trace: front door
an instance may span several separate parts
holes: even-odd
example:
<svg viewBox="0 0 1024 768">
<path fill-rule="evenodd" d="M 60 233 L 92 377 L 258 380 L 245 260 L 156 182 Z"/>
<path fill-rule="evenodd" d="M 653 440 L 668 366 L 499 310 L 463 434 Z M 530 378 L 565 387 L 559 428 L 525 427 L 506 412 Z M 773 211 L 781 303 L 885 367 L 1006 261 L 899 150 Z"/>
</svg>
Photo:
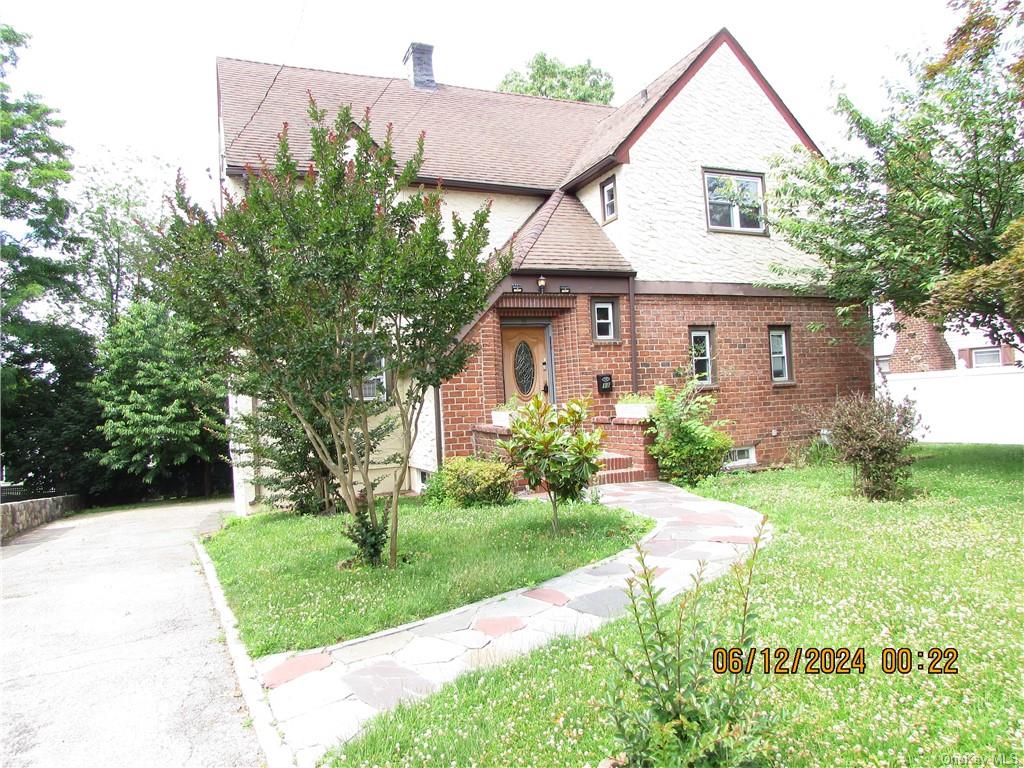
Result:
<svg viewBox="0 0 1024 768">
<path fill-rule="evenodd" d="M 539 393 L 550 400 L 546 328 L 533 326 L 507 326 L 502 328 L 502 340 L 505 392 L 506 399 L 515 397 L 524 402 Z"/>
</svg>

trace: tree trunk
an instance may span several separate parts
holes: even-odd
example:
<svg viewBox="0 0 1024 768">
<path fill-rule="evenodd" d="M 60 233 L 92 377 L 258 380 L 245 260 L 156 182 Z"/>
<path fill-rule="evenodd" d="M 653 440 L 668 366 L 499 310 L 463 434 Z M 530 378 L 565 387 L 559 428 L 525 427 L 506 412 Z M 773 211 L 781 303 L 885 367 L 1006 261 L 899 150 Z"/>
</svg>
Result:
<svg viewBox="0 0 1024 768">
<path fill-rule="evenodd" d="M 211 463 L 207 461 L 203 463 L 203 471 L 204 493 L 205 498 L 210 498 L 212 495 L 212 476 Z"/>
<path fill-rule="evenodd" d="M 553 531 L 556 536 L 560 535 L 560 531 L 558 515 L 558 505 L 557 496 L 554 494 L 549 492 L 549 496 L 552 506 L 552 521 Z"/>
</svg>

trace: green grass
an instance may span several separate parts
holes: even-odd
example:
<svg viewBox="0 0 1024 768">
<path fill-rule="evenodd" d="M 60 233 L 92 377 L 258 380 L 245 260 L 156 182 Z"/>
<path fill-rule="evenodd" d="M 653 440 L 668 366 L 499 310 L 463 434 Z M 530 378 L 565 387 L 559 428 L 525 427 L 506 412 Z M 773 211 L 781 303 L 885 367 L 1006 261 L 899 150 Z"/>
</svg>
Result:
<svg viewBox="0 0 1024 768">
<path fill-rule="evenodd" d="M 976 756 L 971 764 L 993 765 L 1024 756 L 1024 689 L 1021 678 L 1024 629 L 1024 489 L 1024 448 L 993 446 L 923 446 L 913 474 L 917 495 L 905 502 L 873 504 L 852 496 L 848 471 L 832 466 L 725 476 L 705 482 L 697 492 L 765 511 L 774 526 L 775 540 L 763 551 L 758 573 L 759 647 L 864 646 L 869 671 L 863 676 L 799 675 L 772 677 L 762 702 L 780 717 L 770 743 L 781 766 L 934 766 L 951 764 L 956 755 Z M 466 675 L 433 696 L 374 719 L 363 737 L 329 754 L 327 763 L 337 766 L 593 766 L 617 750 L 597 705 L 617 676 L 590 639 L 563 639 L 501 668 Z M 882 646 L 959 648 L 959 676 L 885 675 L 879 670 Z M 621 620 L 597 633 L 623 647 L 636 646 L 635 632 Z M 712 594 L 726 586 L 716 582 Z"/>
<path fill-rule="evenodd" d="M 405 559 L 396 570 L 360 566 L 342 570 L 336 566 L 354 555 L 356 549 L 343 534 L 345 516 L 321 517 L 271 513 L 235 519 L 205 543 L 240 627 L 242 638 L 253 656 L 336 643 L 440 613 L 512 589 L 530 586 L 625 549 L 652 527 L 652 522 L 623 511 L 581 504 L 564 510 L 561 536 L 552 535 L 549 506 L 539 502 L 518 502 L 503 506 L 468 508 L 435 508 L 409 498 L 402 502 L 400 517 L 400 554 Z"/>
</svg>

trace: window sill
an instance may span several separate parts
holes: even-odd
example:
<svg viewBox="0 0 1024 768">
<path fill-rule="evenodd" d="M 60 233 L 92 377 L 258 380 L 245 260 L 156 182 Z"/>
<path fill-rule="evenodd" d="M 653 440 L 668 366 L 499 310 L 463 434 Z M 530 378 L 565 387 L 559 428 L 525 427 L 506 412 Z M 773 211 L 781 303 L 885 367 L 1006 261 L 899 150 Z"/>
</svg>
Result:
<svg viewBox="0 0 1024 768">
<path fill-rule="evenodd" d="M 709 382 L 707 383 L 701 383 L 697 385 L 697 390 L 704 391 L 717 390 L 720 388 L 720 384 L 717 382 Z"/>
<path fill-rule="evenodd" d="M 770 236 L 768 230 L 750 230 L 708 226 L 708 233 L 725 234 L 732 234 L 759 237 L 764 237 L 766 238 Z"/>
<path fill-rule="evenodd" d="M 624 343 L 621 338 L 615 338 L 611 339 L 592 339 L 592 343 L 596 346 L 611 346 L 620 345 Z"/>
<path fill-rule="evenodd" d="M 772 386 L 776 388 L 786 388 L 795 387 L 798 383 L 794 380 L 787 381 L 773 381 Z"/>
<path fill-rule="evenodd" d="M 617 220 L 617 214 L 609 217 L 604 218 L 602 222 L 602 227 Z"/>
</svg>

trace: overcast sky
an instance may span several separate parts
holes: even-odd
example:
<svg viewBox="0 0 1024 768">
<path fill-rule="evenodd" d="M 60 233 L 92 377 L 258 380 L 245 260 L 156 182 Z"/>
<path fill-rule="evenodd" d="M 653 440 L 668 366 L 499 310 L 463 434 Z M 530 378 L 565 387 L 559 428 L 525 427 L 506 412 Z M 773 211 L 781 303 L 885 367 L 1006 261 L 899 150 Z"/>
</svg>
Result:
<svg viewBox="0 0 1024 768">
<path fill-rule="evenodd" d="M 17 91 L 31 90 L 60 111 L 67 124 L 63 138 L 75 148 L 77 162 L 94 162 L 110 151 L 157 157 L 183 170 L 201 199 L 213 199 L 216 185 L 206 180 L 206 168 L 216 177 L 217 143 L 215 57 L 227 56 L 370 75 L 403 76 L 402 56 L 411 40 L 434 44 L 435 78 L 443 83 L 493 89 L 510 68 L 520 68 L 538 50 L 573 64 L 588 58 L 615 77 L 615 104 L 622 102 L 724 25 L 730 29 L 816 141 L 827 150 L 843 142 L 843 129 L 831 111 L 838 85 L 869 110 L 877 111 L 884 102 L 883 80 L 900 78 L 905 71 L 899 55 L 940 49 L 956 20 L 942 0 L 864 0 L 854 3 L 789 1 L 649 2 L 569 2 L 521 0 L 511 3 L 465 2 L 352 2 L 348 0 L 187 0 L 165 3 L 64 0 L 7 0 L 2 21 L 33 37 L 11 82 Z"/>
</svg>

